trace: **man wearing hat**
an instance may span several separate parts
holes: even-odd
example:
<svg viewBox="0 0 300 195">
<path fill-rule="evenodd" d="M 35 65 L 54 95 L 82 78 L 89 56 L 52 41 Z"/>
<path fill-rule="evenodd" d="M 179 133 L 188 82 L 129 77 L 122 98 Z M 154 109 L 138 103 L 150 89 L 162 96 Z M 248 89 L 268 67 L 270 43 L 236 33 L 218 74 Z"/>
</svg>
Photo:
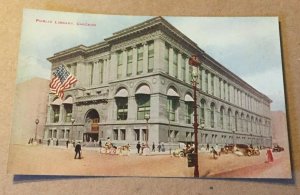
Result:
<svg viewBox="0 0 300 195">
<path fill-rule="evenodd" d="M 79 159 L 81 159 L 81 147 L 80 142 L 78 142 L 75 147 L 75 155 L 74 159 L 76 159 L 77 155 L 78 153 L 79 155 Z"/>
</svg>

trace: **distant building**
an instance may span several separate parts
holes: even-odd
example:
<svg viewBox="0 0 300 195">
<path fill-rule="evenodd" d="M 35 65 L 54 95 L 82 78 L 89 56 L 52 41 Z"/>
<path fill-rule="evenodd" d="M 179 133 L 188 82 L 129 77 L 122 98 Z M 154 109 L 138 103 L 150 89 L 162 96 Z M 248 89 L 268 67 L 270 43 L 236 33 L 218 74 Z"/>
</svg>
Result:
<svg viewBox="0 0 300 195">
<path fill-rule="evenodd" d="M 188 59 L 193 53 L 201 57 L 202 64 L 199 72 L 198 98 L 199 124 L 205 123 L 204 129 L 199 129 L 199 144 L 204 145 L 208 143 L 212 145 L 219 144 L 241 143 L 270 146 L 272 141 L 270 113 L 270 99 L 258 91 L 220 64 L 202 50 L 196 44 L 160 16 L 117 32 L 102 42 L 89 46 L 80 45 L 57 53 L 47 59 L 52 63 L 52 70 L 64 63 L 71 73 L 77 77 L 78 81 L 73 88 L 66 91 L 64 100 L 60 100 L 51 93 L 49 99 L 47 121 L 45 129 L 45 139 L 54 138 L 60 141 L 73 140 L 90 141 L 110 138 L 115 144 L 135 144 L 139 141 L 144 142 L 148 139 L 149 143 L 170 142 L 174 143 L 183 142 L 193 142 L 194 138 L 193 124 L 193 99 L 191 82 L 191 74 L 193 69 L 188 63 Z M 148 113 L 150 117 L 147 125 L 145 117 Z"/>
<path fill-rule="evenodd" d="M 46 121 L 47 113 L 47 107 L 49 91 L 49 80 L 44 79 L 40 78 L 34 78 L 18 84 L 17 83 L 16 90 L 14 101 L 14 105 L 12 125 L 12 133 L 11 137 L 12 143 L 17 144 L 27 144 L 30 138 L 35 138 L 35 134 L 38 139 L 43 139 L 45 125 Z M 39 122 L 37 126 L 35 122 L 38 118 Z"/>
<path fill-rule="evenodd" d="M 279 144 L 279 145 L 288 147 L 288 133 L 287 126 L 286 115 L 284 112 L 280 111 L 273 111 L 271 113 L 271 117 L 272 123 L 271 125 L 273 142 Z"/>
</svg>

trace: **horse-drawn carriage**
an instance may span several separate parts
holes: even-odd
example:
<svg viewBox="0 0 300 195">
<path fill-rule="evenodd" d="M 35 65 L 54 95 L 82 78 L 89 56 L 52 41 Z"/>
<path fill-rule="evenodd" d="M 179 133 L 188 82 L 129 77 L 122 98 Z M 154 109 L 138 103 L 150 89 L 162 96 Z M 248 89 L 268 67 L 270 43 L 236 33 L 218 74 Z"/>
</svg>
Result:
<svg viewBox="0 0 300 195">
<path fill-rule="evenodd" d="M 130 147 L 130 145 L 129 144 L 122 146 L 117 147 L 117 146 L 114 145 L 110 142 L 108 142 L 104 145 L 105 146 L 100 148 L 100 153 L 107 154 L 114 154 L 125 155 L 129 155 Z"/>
</svg>

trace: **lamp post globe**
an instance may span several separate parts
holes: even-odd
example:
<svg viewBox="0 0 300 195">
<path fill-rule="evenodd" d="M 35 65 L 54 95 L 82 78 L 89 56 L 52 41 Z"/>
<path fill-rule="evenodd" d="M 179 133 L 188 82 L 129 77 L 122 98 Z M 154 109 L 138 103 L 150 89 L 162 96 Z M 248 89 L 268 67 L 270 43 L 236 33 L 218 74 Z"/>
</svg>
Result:
<svg viewBox="0 0 300 195">
<path fill-rule="evenodd" d="M 150 117 L 149 113 L 146 113 L 144 117 L 144 119 L 145 119 L 147 124 L 146 129 L 147 130 L 146 135 L 146 142 L 148 145 L 148 139 L 149 133 L 148 122 L 150 118 Z"/>
<path fill-rule="evenodd" d="M 35 140 L 37 140 L 37 127 L 39 123 L 39 119 L 36 119 L 35 122 L 36 126 L 35 135 Z"/>
</svg>

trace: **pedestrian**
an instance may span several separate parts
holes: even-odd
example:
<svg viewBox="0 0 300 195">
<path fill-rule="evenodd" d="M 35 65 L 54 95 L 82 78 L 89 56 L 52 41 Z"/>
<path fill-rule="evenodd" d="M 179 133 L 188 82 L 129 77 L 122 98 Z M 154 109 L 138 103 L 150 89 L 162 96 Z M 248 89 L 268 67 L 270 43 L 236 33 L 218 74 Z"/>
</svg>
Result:
<svg viewBox="0 0 300 195">
<path fill-rule="evenodd" d="M 70 140 L 67 140 L 66 142 L 66 146 L 68 149 L 69 141 Z"/>
<path fill-rule="evenodd" d="M 161 150 L 161 146 L 159 142 L 158 148 L 157 146 L 159 153 Z"/>
<path fill-rule="evenodd" d="M 142 146 L 141 149 L 142 147 L 141 154 L 143 154 L 143 151 L 145 147 L 145 145 L 146 144 L 142 143 Z"/>
<path fill-rule="evenodd" d="M 155 151 L 155 143 L 153 141 L 152 150 L 154 153 Z"/>
<path fill-rule="evenodd" d="M 137 150 L 138 155 L 139 154 L 141 146 L 139 141 L 136 146 Z"/>
<path fill-rule="evenodd" d="M 79 159 L 81 159 L 81 147 L 80 142 L 78 142 L 75 147 L 75 155 L 74 159 L 78 158 L 77 157 L 77 153 L 79 155 Z"/>
<path fill-rule="evenodd" d="M 271 148 L 268 148 L 266 154 L 266 163 L 272 163 L 274 160 L 273 154 Z"/>
<path fill-rule="evenodd" d="M 58 146 L 58 139 L 56 139 L 56 146 Z"/>
<path fill-rule="evenodd" d="M 47 141 L 48 147 L 50 144 L 50 139 L 48 139 Z"/>
<path fill-rule="evenodd" d="M 206 150 L 209 150 L 209 144 L 207 142 Z"/>
<path fill-rule="evenodd" d="M 28 144 L 31 144 L 31 137 L 28 142 Z"/>
<path fill-rule="evenodd" d="M 100 139 L 99 140 L 99 147 L 101 148 L 102 147 L 102 143 Z"/>
<path fill-rule="evenodd" d="M 213 155 L 213 158 L 216 159 L 217 159 L 218 152 L 217 154 L 217 151 L 213 148 L 215 147 L 211 147 L 211 151 Z"/>
</svg>

